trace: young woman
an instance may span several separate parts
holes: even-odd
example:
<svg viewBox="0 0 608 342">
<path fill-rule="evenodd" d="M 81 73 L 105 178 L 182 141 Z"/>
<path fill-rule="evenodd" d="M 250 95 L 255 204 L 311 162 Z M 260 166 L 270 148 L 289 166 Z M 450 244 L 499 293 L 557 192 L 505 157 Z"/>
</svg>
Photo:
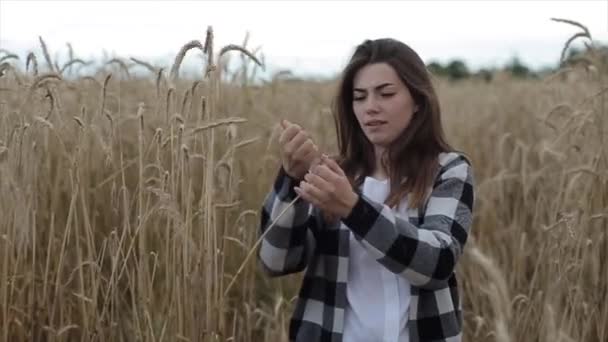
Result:
<svg viewBox="0 0 608 342">
<path fill-rule="evenodd" d="M 318 150 L 305 131 L 299 126 L 284 121 L 280 142 L 282 146 L 282 166 L 262 209 L 261 232 L 265 231 L 284 209 L 288 208 L 264 238 L 259 253 L 260 262 L 269 275 L 279 276 L 307 269 L 289 328 L 289 340 L 306 342 L 321 341 L 367 342 L 374 341 L 460 341 L 462 329 L 461 303 L 454 270 L 465 244 L 471 225 L 474 194 L 471 164 L 463 154 L 454 151 L 446 141 L 441 124 L 439 104 L 424 63 L 414 50 L 403 43 L 392 39 L 367 40 L 357 47 L 342 76 L 334 111 L 339 151 L 337 162 L 323 154 L 320 163 Z"/>
</svg>

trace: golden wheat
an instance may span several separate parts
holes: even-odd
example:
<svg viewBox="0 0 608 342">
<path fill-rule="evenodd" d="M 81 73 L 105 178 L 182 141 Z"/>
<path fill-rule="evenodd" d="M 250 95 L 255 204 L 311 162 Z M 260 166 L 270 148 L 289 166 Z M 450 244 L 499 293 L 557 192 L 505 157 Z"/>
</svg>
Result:
<svg viewBox="0 0 608 342">
<path fill-rule="evenodd" d="M 21 74 L 24 87 L 14 77 L 0 77 L 0 117 L 0 266 L 0 341 L 248 341 L 287 340 L 287 328 L 302 274 L 273 280 L 264 277 L 252 260 L 259 243 L 259 208 L 274 179 L 280 161 L 277 154 L 278 120 L 284 117 L 309 129 L 321 148 L 331 154 L 336 150 L 330 107 L 336 81 L 286 81 L 279 72 L 264 86 L 225 81 L 253 75 L 261 66 L 254 61 L 222 79 L 221 53 L 213 53 L 213 31 L 210 26 L 202 48 L 208 59 L 196 82 L 180 80 L 178 57 L 170 69 L 130 58 L 152 72 L 147 78 L 117 78 L 99 66 L 94 76 L 71 74 L 75 79 L 61 77 L 78 60 L 71 49 L 69 59 L 60 70 L 48 59 L 50 72 L 39 75 L 34 54 L 27 55 L 26 68 L 31 74 Z M 436 78 L 448 138 L 472 157 L 477 181 L 477 198 L 472 235 L 459 266 L 467 341 L 604 341 L 608 339 L 608 254 L 608 188 L 608 156 L 604 146 L 605 124 L 606 69 L 599 54 L 587 56 L 598 72 L 591 73 L 578 66 L 568 69 L 583 80 L 575 84 L 555 75 L 542 80 L 506 79 L 486 84 L 474 79 L 454 84 Z"/>
</svg>

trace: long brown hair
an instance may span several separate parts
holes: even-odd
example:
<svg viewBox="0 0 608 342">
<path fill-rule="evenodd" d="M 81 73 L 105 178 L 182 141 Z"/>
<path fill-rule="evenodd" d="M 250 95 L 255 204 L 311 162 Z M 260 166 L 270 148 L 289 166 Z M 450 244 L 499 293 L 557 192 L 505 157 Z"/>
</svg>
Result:
<svg viewBox="0 0 608 342">
<path fill-rule="evenodd" d="M 404 132 L 388 147 L 386 155 L 382 159 L 382 164 L 386 168 L 390 181 L 390 192 L 385 203 L 394 208 L 405 195 L 409 194 L 409 207 L 416 208 L 423 204 L 427 191 L 433 184 L 439 165 L 437 158 L 439 153 L 454 150 L 446 141 L 441 123 L 440 106 L 428 72 L 424 63 L 415 51 L 407 45 L 397 40 L 386 38 L 375 40 L 366 40 L 358 46 L 343 72 L 334 105 L 334 116 L 340 156 L 339 163 L 354 186 L 359 187 L 367 176 L 371 175 L 376 164 L 373 146 L 360 127 L 353 110 L 353 80 L 358 71 L 365 65 L 377 63 L 386 63 L 392 67 L 410 92 L 418 108 Z"/>
</svg>

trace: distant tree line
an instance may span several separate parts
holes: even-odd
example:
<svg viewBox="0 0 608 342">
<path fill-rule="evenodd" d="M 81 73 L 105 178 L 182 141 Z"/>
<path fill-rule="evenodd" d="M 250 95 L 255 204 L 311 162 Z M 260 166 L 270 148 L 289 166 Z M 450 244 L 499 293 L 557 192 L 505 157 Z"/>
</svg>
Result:
<svg viewBox="0 0 608 342">
<path fill-rule="evenodd" d="M 553 72 L 565 65 L 573 63 L 589 52 L 589 51 L 575 48 L 570 48 L 567 53 L 567 57 L 564 62 L 553 67 L 545 67 L 538 70 L 534 70 L 523 63 L 518 57 L 514 57 L 502 67 L 488 68 L 483 68 L 472 72 L 465 62 L 459 59 L 454 59 L 444 64 L 434 61 L 427 64 L 429 71 L 436 76 L 448 79 L 454 81 L 471 78 L 478 78 L 489 81 L 498 73 L 505 73 L 514 78 L 538 78 L 542 76 Z M 603 56 L 608 56 L 604 51 Z M 606 47 L 600 49 L 605 51 Z"/>
</svg>

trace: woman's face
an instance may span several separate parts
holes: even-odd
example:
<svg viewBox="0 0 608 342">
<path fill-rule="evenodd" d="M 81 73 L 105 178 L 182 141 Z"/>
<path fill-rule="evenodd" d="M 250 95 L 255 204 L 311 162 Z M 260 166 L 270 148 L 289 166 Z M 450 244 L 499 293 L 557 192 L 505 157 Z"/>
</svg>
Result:
<svg viewBox="0 0 608 342">
<path fill-rule="evenodd" d="M 374 63 L 362 67 L 355 75 L 353 81 L 353 110 L 360 125 L 368 140 L 377 148 L 386 149 L 408 126 L 414 113 L 418 108 L 414 101 L 408 88 L 401 80 L 393 68 L 388 63 Z"/>
</svg>

